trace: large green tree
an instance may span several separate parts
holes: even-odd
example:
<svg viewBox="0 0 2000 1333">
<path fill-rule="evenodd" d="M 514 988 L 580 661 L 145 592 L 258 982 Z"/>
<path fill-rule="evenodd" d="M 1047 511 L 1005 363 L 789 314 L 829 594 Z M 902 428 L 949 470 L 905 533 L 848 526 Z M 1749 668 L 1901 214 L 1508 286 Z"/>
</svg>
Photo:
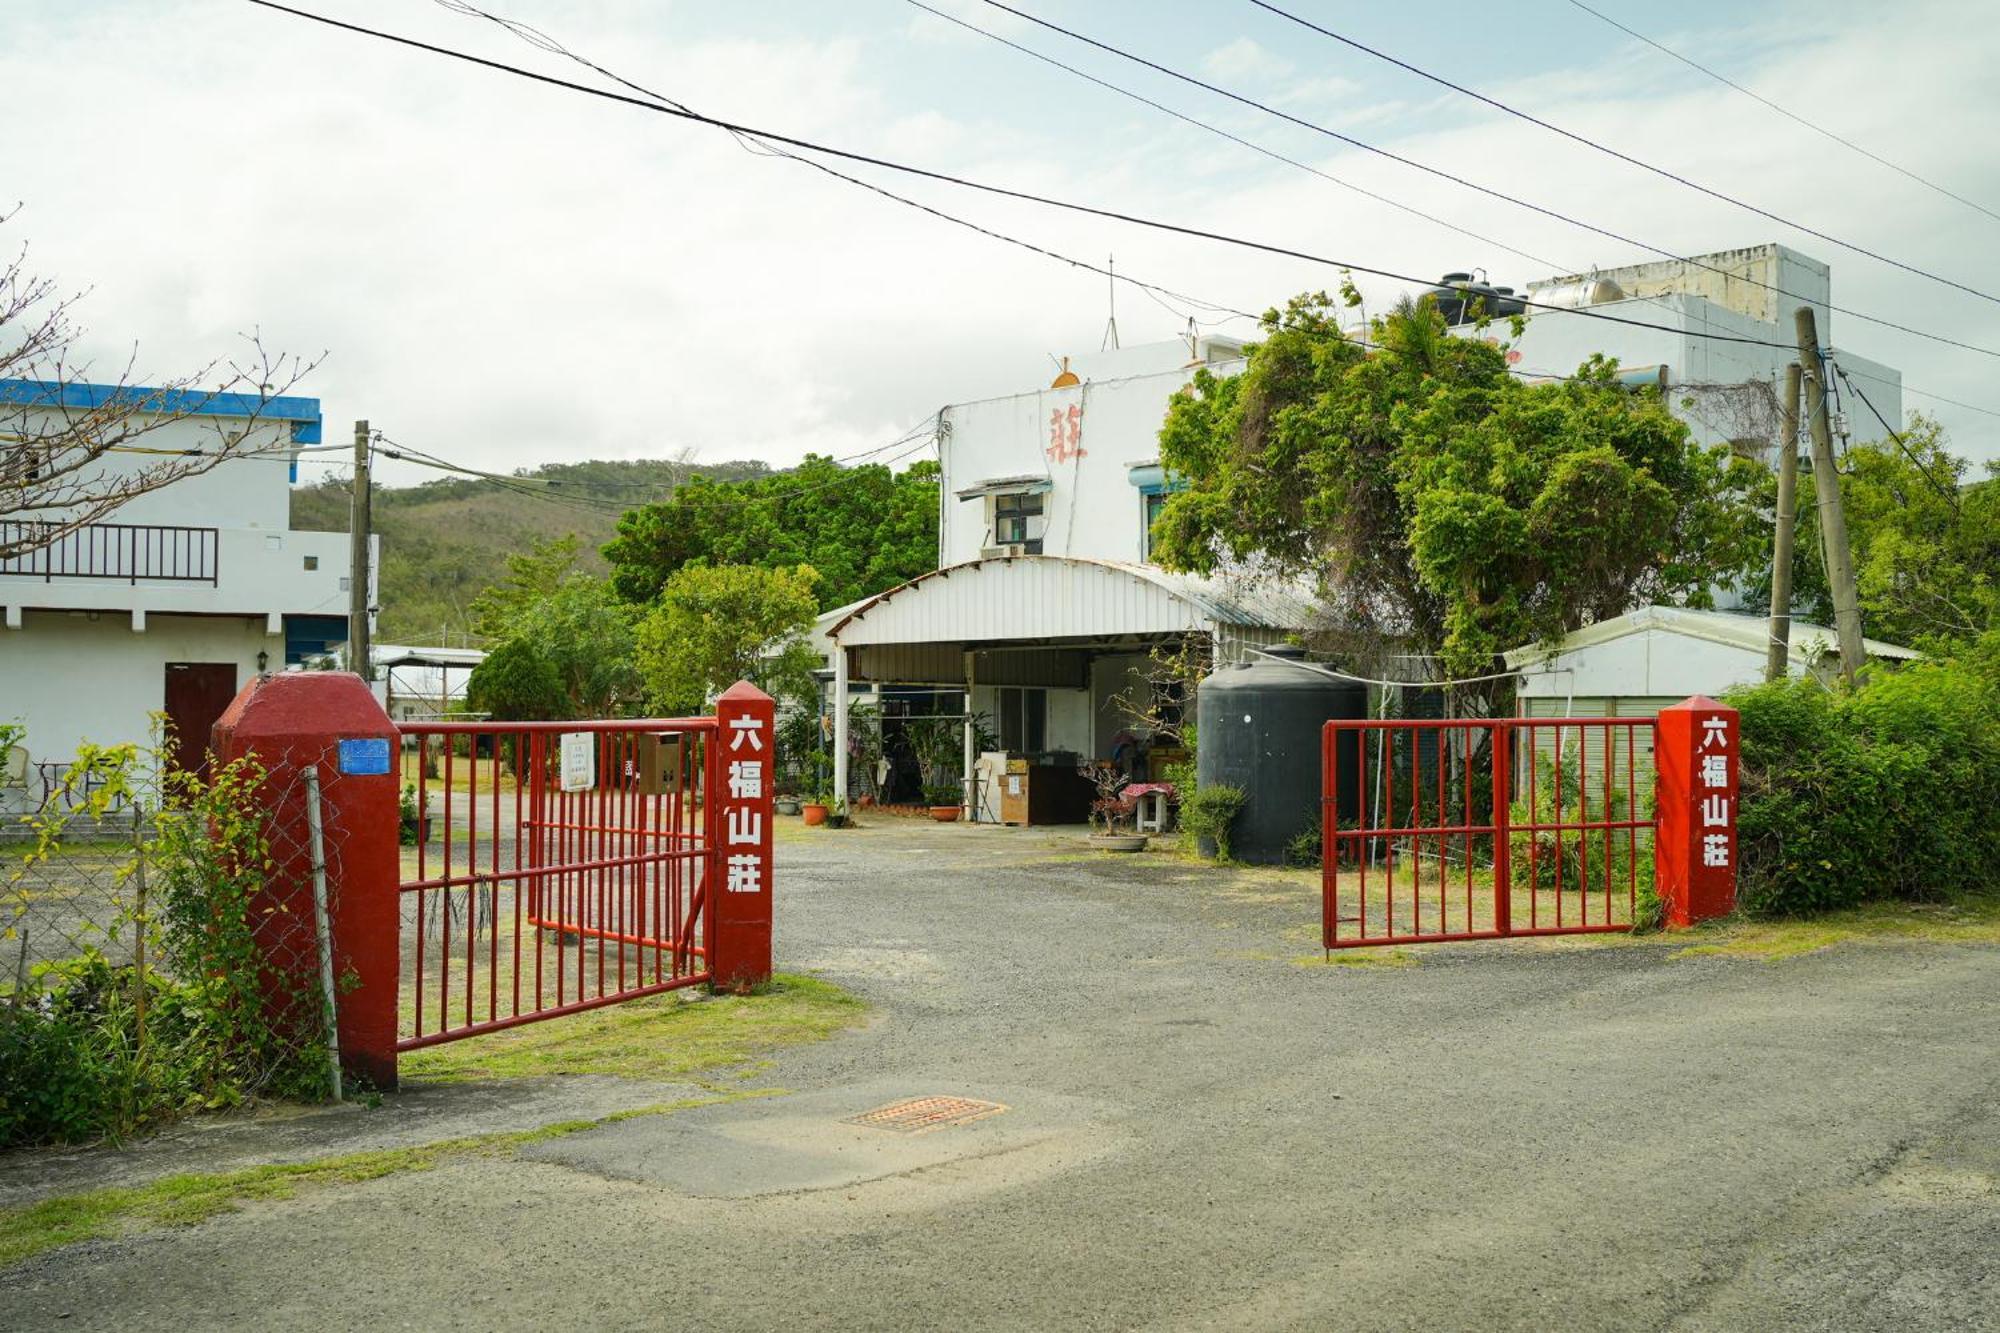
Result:
<svg viewBox="0 0 2000 1333">
<path fill-rule="evenodd" d="M 815 664 L 802 636 L 815 619 L 817 574 L 812 568 L 766 569 L 750 565 L 710 566 L 696 564 L 670 574 L 658 601 L 637 628 L 637 659 L 650 706 L 660 712 L 682 714 L 700 710 L 709 698 L 739 680 L 748 678 L 774 694 L 797 693 L 797 680 Z"/>
<path fill-rule="evenodd" d="M 1450 677 L 1493 672 L 1501 653 L 1655 600 L 1703 604 L 1754 564 L 1767 533 L 1751 501 L 1759 469 L 1697 446 L 1656 394 L 1620 388 L 1611 363 L 1594 358 L 1568 381 L 1530 385 L 1510 374 L 1503 345 L 1451 335 L 1429 302 L 1405 305 L 1371 325 L 1369 346 L 1341 334 L 1332 301 L 1313 293 L 1269 314 L 1243 373 L 1225 378 L 1203 370 L 1172 404 L 1161 437 L 1161 461 L 1188 482 L 1155 524 L 1155 555 L 1170 567 L 1204 573 L 1240 564 L 1314 581 L 1329 610 L 1328 638 L 1341 650 L 1405 676 L 1419 675 L 1389 652 L 1427 655 Z"/>
<path fill-rule="evenodd" d="M 545 720 L 615 716 L 625 712 L 638 700 L 639 681 L 634 664 L 635 610 L 615 598 L 604 581 L 573 573 L 548 591 L 520 599 L 494 626 L 498 638 L 468 681 L 468 704 L 503 720 Z"/>
<path fill-rule="evenodd" d="M 938 467 L 925 461 L 898 473 L 879 463 L 846 468 L 826 457 L 810 456 L 794 470 L 756 479 L 720 482 L 693 477 L 664 501 L 631 510 L 619 520 L 617 536 L 603 548 L 617 593 L 632 603 L 650 603 L 660 595 L 673 573 L 691 564 L 746 565 L 777 569 L 808 565 L 818 572 L 817 603 L 824 610 L 880 592 L 935 568 L 938 534 Z"/>
<path fill-rule="evenodd" d="M 1947 651 L 2000 625 L 2000 477 L 1967 483 L 1970 464 L 1950 453 L 1938 423 L 1918 416 L 1899 444 L 1890 440 L 1854 445 L 1842 459 L 1840 487 L 1854 561 L 1864 631 L 1872 637 Z M 1825 574 L 1814 476 L 1802 473 L 1799 480 L 1798 533 L 1794 551 L 1794 611 L 1823 624 L 1833 624 L 1831 597 Z M 1768 573 L 1758 579 L 1757 600 L 1769 605 Z"/>
</svg>

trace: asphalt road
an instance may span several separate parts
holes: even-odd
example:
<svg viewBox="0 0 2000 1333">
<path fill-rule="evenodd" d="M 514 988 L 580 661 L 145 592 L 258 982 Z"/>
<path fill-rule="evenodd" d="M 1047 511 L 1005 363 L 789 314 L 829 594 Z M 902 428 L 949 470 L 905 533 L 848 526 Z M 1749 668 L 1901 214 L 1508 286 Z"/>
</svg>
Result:
<svg viewBox="0 0 2000 1333">
<path fill-rule="evenodd" d="M 901 826 L 781 844 L 780 966 L 820 969 L 878 1006 L 867 1030 L 782 1055 L 765 1077 L 794 1096 L 623 1123 L 543 1145 L 529 1161 L 474 1160 L 249 1209 L 193 1228 L 70 1249 L 4 1276 L 0 1323 L 9 1327 L 1392 1328 L 1959 1328 L 2000 1325 L 1999 949 L 1928 944 L 1860 944 L 1778 963 L 1672 955 L 1669 941 L 1483 945 L 1430 953 L 1415 967 L 1314 967 L 1313 894 L 1300 880 L 1212 875 L 1155 858 L 1066 858 L 1040 835 Z M 911 1139 L 842 1120 L 903 1096 L 958 1095 L 1006 1104 L 1006 1112 Z"/>
</svg>

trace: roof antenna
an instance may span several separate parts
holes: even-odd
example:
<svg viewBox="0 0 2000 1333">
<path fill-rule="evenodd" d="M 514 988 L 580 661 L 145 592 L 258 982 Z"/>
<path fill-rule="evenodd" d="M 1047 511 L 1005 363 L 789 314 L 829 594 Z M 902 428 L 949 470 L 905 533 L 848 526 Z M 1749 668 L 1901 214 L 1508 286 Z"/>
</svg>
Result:
<svg viewBox="0 0 2000 1333">
<path fill-rule="evenodd" d="M 1107 259 L 1107 280 L 1109 307 L 1109 318 L 1100 351 L 1116 350 L 1120 347 L 1115 312 L 1115 255 Z"/>
</svg>

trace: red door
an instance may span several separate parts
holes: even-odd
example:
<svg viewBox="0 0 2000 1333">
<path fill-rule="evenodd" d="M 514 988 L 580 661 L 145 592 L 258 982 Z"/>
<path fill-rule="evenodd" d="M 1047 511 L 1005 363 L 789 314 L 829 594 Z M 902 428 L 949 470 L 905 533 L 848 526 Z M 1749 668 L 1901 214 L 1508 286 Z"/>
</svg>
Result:
<svg viewBox="0 0 2000 1333">
<path fill-rule="evenodd" d="M 237 692 L 237 666 L 232 663 L 169 663 L 165 667 L 164 707 L 171 730 L 170 740 L 172 763 L 175 769 L 206 776 L 211 730 Z"/>
</svg>

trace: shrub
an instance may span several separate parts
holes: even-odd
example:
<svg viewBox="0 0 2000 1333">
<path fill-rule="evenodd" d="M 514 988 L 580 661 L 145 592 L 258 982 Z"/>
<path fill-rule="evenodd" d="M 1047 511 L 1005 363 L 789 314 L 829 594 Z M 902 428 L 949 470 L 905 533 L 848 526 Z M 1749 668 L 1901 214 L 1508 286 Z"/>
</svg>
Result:
<svg viewBox="0 0 2000 1333">
<path fill-rule="evenodd" d="M 1323 857 L 1323 822 L 1321 816 L 1315 815 L 1310 822 L 1287 842 L 1284 855 L 1285 865 L 1302 868 L 1313 868 L 1321 865 Z"/>
<path fill-rule="evenodd" d="M 1223 861 L 1231 859 L 1231 833 L 1234 821 L 1244 806 L 1247 794 L 1241 789 L 1223 783 L 1198 787 L 1180 798 L 1180 816 L 1183 826 L 1200 843 L 1206 842 L 1214 845 L 1216 858 Z"/>
<path fill-rule="evenodd" d="M 1651 816 L 1653 800 L 1650 790 L 1637 793 L 1638 814 L 1633 814 L 1634 796 L 1615 775 L 1607 804 L 1599 762 L 1590 766 L 1595 780 L 1587 794 L 1583 790 L 1584 767 L 1577 740 L 1565 742 L 1559 774 L 1552 754 L 1534 754 L 1535 778 L 1532 785 L 1518 779 L 1509 817 L 1516 829 L 1510 836 L 1513 883 L 1553 892 L 1559 884 L 1565 894 L 1585 886 L 1601 894 L 1608 881 L 1615 895 L 1634 885 L 1643 898 L 1653 886 L 1653 850 L 1651 836 L 1635 838 L 1623 830 L 1611 831 L 1608 848 L 1605 832 L 1537 830 L 1520 827 L 1561 822 L 1623 821 Z"/>
<path fill-rule="evenodd" d="M 1770 915 L 1792 915 L 1843 908 L 1879 898 L 1940 899 L 2000 883 L 2000 823 L 1991 818 L 1993 792 L 2000 789 L 2000 684 L 1973 659 L 1882 670 L 1853 694 L 1835 694 L 1813 680 L 1774 683 L 1733 692 L 1727 700 L 1742 713 L 1739 898 L 1748 911 Z"/>
</svg>

